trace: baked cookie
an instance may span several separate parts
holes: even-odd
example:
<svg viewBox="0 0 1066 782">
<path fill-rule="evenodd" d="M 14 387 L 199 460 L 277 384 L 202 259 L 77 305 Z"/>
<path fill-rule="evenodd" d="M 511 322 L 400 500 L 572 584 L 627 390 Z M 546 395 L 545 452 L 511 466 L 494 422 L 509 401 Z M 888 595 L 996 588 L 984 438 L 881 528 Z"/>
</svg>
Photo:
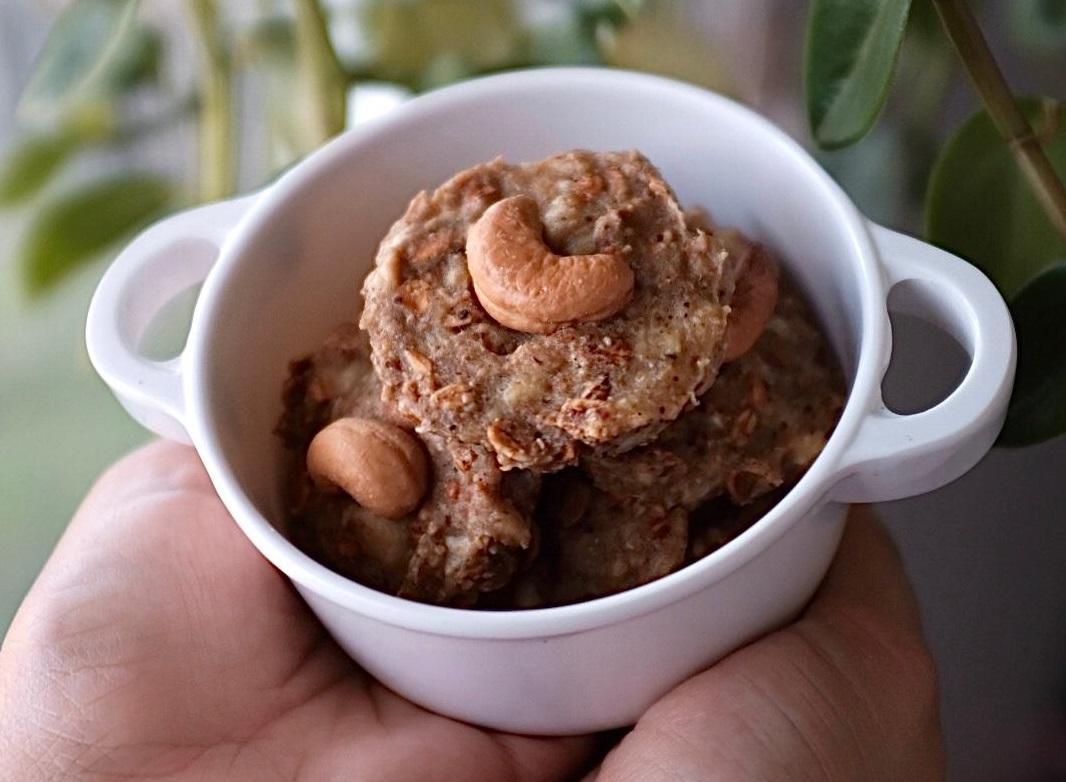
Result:
<svg viewBox="0 0 1066 782">
<path fill-rule="evenodd" d="M 433 192 L 419 194 L 386 236 L 363 288 L 365 304 L 360 323 L 340 326 L 314 354 L 292 363 L 278 430 L 294 461 L 289 472 L 290 537 L 307 553 L 345 576 L 385 592 L 429 603 L 507 609 L 561 605 L 617 593 L 662 577 L 713 551 L 754 523 L 801 477 L 826 444 L 844 403 L 843 381 L 834 358 L 798 290 L 781 281 L 768 251 L 736 230 L 715 226 L 704 213 L 685 214 L 655 168 L 639 154 L 574 151 L 518 166 L 499 160 L 462 172 Z M 383 447 L 391 463 L 367 458 Z"/>
<path fill-rule="evenodd" d="M 681 507 L 666 507 L 659 503 L 619 499 L 591 485 L 580 471 L 572 469 L 546 476 L 541 506 L 538 513 L 539 553 L 528 569 L 518 574 L 508 594 L 514 607 L 529 608 L 562 605 L 614 594 L 653 581 L 678 569 L 684 564 L 689 545 L 689 513 Z"/>
<path fill-rule="evenodd" d="M 671 423 L 654 442 L 617 456 L 589 452 L 581 462 L 596 487 L 620 500 L 637 500 L 692 509 L 724 492 L 736 504 L 745 504 L 775 488 L 795 482 L 822 451 L 844 405 L 843 383 L 837 363 L 801 296 L 792 286 L 782 286 L 775 312 L 752 349 L 734 361 L 723 365 L 712 388 L 700 399 L 700 404 Z"/>
<path fill-rule="evenodd" d="M 843 406 L 842 380 L 837 365 L 803 300 L 794 288 L 784 287 L 771 320 L 750 351 L 722 367 L 715 384 L 700 400 L 700 404 L 666 427 L 655 441 L 620 455 L 608 456 L 588 450 L 577 467 L 546 477 L 537 519 L 541 541 L 538 557 L 505 594 L 514 606 L 529 608 L 565 604 L 612 594 L 658 579 L 718 549 L 767 512 L 802 475 L 824 447 Z"/>
<path fill-rule="evenodd" d="M 481 593 L 506 585 L 527 553 L 532 538 L 531 521 L 539 489 L 539 476 L 521 470 L 504 475 L 486 448 L 449 442 L 429 433 L 420 437 L 431 471 L 431 486 L 417 509 L 398 518 L 386 518 L 367 509 L 344 493 L 314 481 L 305 459 L 314 437 L 332 422 L 352 418 L 396 423 L 380 400 L 381 388 L 369 361 L 365 335 L 352 323 L 335 330 L 315 354 L 293 362 L 283 395 L 284 412 L 277 431 L 293 457 L 287 491 L 291 539 L 305 552 L 337 572 L 379 590 L 428 603 L 471 606 Z"/>
<path fill-rule="evenodd" d="M 464 171 L 431 193 L 420 193 L 384 238 L 363 290 L 365 305 L 360 325 L 369 332 L 375 369 L 383 384 L 385 405 L 418 430 L 491 451 L 502 469 L 531 468 L 546 472 L 576 463 L 583 450 L 617 454 L 651 441 L 713 384 L 721 360 L 737 259 L 716 235 L 690 226 L 671 189 L 650 162 L 638 153 L 572 151 L 534 163 L 512 164 L 499 160 Z M 508 246 L 509 225 L 482 239 L 525 254 L 531 242 L 553 258 L 594 257 L 630 275 L 632 286 L 615 314 L 588 311 L 589 320 L 555 323 L 544 296 L 521 299 L 534 328 L 547 322 L 548 333 L 529 333 L 500 324 L 479 300 L 468 262 L 468 236 L 490 207 L 521 195 L 513 217 L 525 233 Z M 580 299 L 587 287 L 567 279 L 568 299 Z M 535 288 L 542 280 L 535 275 L 521 284 Z M 508 285 L 510 269 L 492 284 Z M 555 267 L 546 262 L 537 274 L 548 275 Z M 531 208 L 540 224 L 529 226 Z"/>
</svg>

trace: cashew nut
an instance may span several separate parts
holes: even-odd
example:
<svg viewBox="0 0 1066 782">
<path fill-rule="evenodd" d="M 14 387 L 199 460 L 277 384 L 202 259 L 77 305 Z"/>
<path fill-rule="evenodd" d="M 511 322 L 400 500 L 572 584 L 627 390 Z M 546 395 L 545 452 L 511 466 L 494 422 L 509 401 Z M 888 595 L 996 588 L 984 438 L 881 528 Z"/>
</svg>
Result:
<svg viewBox="0 0 1066 782">
<path fill-rule="evenodd" d="M 628 302 L 634 283 L 634 273 L 624 258 L 608 253 L 573 256 L 557 256 L 544 242 L 538 206 L 530 196 L 518 195 L 494 203 L 469 230 L 467 238 L 467 262 L 475 293 L 483 308 L 502 325 L 525 333 L 547 334 L 570 322 L 597 321 L 613 316 Z"/>
<path fill-rule="evenodd" d="M 311 477 L 320 487 L 342 489 L 367 510 L 388 519 L 398 519 L 418 508 L 428 487 L 429 469 L 427 458 L 420 442 L 412 435 L 399 427 L 371 419 L 348 417 L 334 421 L 318 432 L 310 444 L 307 455 L 307 466 Z"/>
<path fill-rule="evenodd" d="M 778 268 L 764 248 L 758 244 L 748 244 L 743 257 L 741 270 L 735 285 L 730 305 L 731 309 L 725 333 L 725 347 L 724 362 L 733 361 L 745 354 L 753 347 L 772 316 L 777 303 L 778 293 Z"/>
</svg>

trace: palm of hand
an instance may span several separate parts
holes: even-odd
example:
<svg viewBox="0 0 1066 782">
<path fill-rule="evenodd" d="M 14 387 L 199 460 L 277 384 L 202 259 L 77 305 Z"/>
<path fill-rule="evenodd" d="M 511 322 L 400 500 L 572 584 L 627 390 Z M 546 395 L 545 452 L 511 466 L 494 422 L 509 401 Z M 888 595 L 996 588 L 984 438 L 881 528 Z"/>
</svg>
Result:
<svg viewBox="0 0 1066 782">
<path fill-rule="evenodd" d="M 557 780 L 578 776 L 594 759 L 596 738 L 540 739 L 490 733 L 428 713 L 379 686 L 332 642 L 286 581 L 253 548 L 226 513 L 191 448 L 159 443 L 123 461 L 100 481 L 75 518 L 17 616 L 0 652 L 0 779 L 325 780 L 343 778 L 395 780 Z M 595 771 L 598 782 L 667 779 L 852 780 L 936 780 L 943 774 L 935 678 L 922 637 L 916 605 L 891 544 L 872 518 L 851 520 L 838 556 L 821 590 L 799 621 L 750 645 L 679 686 L 649 710 Z"/>
<path fill-rule="evenodd" d="M 5 642 L 5 656 L 12 655 L 21 672 L 5 696 L 37 707 L 16 729 L 49 740 L 34 762 L 47 779 L 49 763 L 105 778 L 232 779 L 329 779 L 357 767 L 367 779 L 553 779 L 576 771 L 588 741 L 535 739 L 488 733 L 426 712 L 387 691 L 354 665 L 325 633 L 283 577 L 257 553 L 228 516 L 198 464 L 182 449 L 160 445 L 136 466 L 125 463 L 106 477 L 79 513 L 34 591 L 48 599 L 28 604 Z M 40 743 L 15 741 L 21 752 Z M 0 741 L 0 757 L 15 758 Z"/>
</svg>

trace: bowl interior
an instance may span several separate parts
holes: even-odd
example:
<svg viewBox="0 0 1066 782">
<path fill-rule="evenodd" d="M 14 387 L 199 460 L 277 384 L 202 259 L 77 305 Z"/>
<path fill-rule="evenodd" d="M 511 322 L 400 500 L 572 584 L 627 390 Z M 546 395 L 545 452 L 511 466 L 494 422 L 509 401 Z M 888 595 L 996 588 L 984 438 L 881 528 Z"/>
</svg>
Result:
<svg viewBox="0 0 1066 782">
<path fill-rule="evenodd" d="M 609 71 L 533 71 L 472 82 L 422 97 L 374 124 L 338 139 L 267 190 L 234 234 L 202 292 L 189 347 L 203 356 L 191 366 L 193 436 L 206 440 L 254 510 L 280 531 L 284 522 L 278 495 L 281 448 L 272 431 L 281 412 L 281 389 L 289 361 L 314 349 L 336 324 L 359 317 L 361 281 L 373 264 L 377 243 L 419 190 L 434 187 L 462 169 L 501 156 L 518 163 L 570 149 L 641 150 L 663 173 L 685 207 L 703 207 L 720 223 L 738 227 L 772 247 L 807 293 L 831 339 L 850 382 L 856 367 L 864 317 L 861 221 L 824 174 L 781 133 L 749 111 L 713 94 L 654 78 Z"/>
</svg>

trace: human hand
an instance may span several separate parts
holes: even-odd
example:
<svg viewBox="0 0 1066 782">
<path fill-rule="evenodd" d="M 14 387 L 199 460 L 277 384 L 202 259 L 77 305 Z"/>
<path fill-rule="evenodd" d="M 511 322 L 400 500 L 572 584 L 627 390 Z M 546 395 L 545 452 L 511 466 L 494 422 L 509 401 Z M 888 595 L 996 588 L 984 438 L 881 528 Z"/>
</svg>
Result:
<svg viewBox="0 0 1066 782">
<path fill-rule="evenodd" d="M 945 772 L 936 670 L 924 640 L 918 607 L 892 540 L 868 506 L 854 506 L 834 563 L 806 611 L 796 622 L 737 651 L 708 670 L 686 681 L 653 706 L 589 778 L 601 782 L 700 780 L 758 780 L 762 782 L 927 782 L 943 779 Z"/>
<path fill-rule="evenodd" d="M 0 652 L 0 780 L 100 779 L 235 780 L 547 780 L 564 778 L 584 770 L 589 739 L 540 739 L 487 732 L 427 712 L 398 697 L 360 670 L 333 642 L 284 577 L 255 550 L 224 509 L 192 448 L 157 442 L 114 466 L 89 494 L 18 613 Z"/>
<path fill-rule="evenodd" d="M 254 549 L 225 513 L 192 449 L 160 442 L 129 457 L 106 474 L 84 503 L 19 612 L 0 651 L 0 778 L 311 780 L 347 778 L 394 780 L 549 780 L 574 778 L 596 762 L 596 738 L 540 739 L 484 731 L 425 712 L 375 683 L 332 642 L 286 581 Z M 941 767 L 935 677 L 921 635 L 914 602 L 890 543 L 871 518 L 852 521 L 836 562 L 817 598 L 797 623 L 743 649 L 666 695 L 611 752 L 597 771 L 597 782 L 634 779 L 936 779 Z"/>
</svg>

